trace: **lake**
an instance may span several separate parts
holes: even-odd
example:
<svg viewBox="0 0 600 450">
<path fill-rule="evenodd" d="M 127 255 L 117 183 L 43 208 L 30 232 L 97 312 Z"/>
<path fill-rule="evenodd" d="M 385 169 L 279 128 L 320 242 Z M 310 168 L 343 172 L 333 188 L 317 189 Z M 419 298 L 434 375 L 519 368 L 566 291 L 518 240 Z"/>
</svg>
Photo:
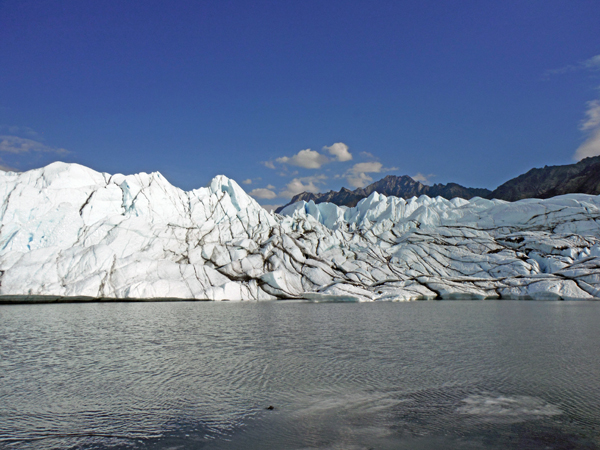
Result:
<svg viewBox="0 0 600 450">
<path fill-rule="evenodd" d="M 259 303 L 178 302 L 0 305 L 0 448 L 30 449 L 53 448 L 168 449 L 274 448 L 391 449 L 600 449 L 600 302 L 454 301 L 429 301 L 402 303 L 324 303 L 280 301 Z"/>
</svg>

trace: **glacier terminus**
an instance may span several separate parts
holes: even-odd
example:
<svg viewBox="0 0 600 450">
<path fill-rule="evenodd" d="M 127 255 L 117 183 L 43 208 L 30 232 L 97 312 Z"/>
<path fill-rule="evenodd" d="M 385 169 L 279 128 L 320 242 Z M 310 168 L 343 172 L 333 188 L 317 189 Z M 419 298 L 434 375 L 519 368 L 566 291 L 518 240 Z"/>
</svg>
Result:
<svg viewBox="0 0 600 450">
<path fill-rule="evenodd" d="M 217 175 L 208 186 L 187 192 L 171 185 L 161 174 L 107 175 L 77 164 L 57 163 L 23 173 L 0 172 L 0 296 L 24 296 L 85 297 L 103 299 L 139 299 L 170 298 L 216 300 L 268 300 L 297 298 L 319 300 L 399 301 L 425 299 L 594 299 L 600 297 L 600 196 L 572 194 L 545 199 L 529 199 L 512 202 L 474 198 L 470 200 L 421 197 L 406 200 L 374 193 L 350 208 L 327 203 L 299 202 L 285 208 L 280 214 L 268 213 L 232 179 Z"/>
</svg>

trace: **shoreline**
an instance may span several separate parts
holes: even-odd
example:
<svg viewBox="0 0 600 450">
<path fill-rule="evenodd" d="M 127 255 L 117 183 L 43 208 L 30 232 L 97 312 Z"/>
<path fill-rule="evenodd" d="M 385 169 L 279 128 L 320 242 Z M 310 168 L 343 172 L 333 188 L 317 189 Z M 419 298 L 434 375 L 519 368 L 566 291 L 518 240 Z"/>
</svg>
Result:
<svg viewBox="0 0 600 450">
<path fill-rule="evenodd" d="M 599 298 L 570 298 L 566 299 L 558 298 L 528 298 L 524 297 L 496 298 L 465 297 L 457 298 L 417 298 L 409 300 L 396 301 L 392 300 L 379 300 L 362 302 L 358 300 L 350 301 L 346 298 L 338 300 L 334 299 L 318 300 L 307 298 L 295 298 L 271 300 L 220 300 L 185 298 L 169 297 L 141 298 L 113 298 L 107 297 L 73 296 L 33 295 L 0 295 L 0 305 L 48 304 L 91 303 L 131 303 L 172 302 L 209 302 L 218 303 L 222 302 L 233 303 L 247 303 L 251 302 L 255 303 L 272 302 L 298 301 L 310 303 L 406 303 L 428 301 L 442 301 L 446 302 L 459 301 L 523 301 L 546 302 L 596 302 L 600 300 Z"/>
</svg>

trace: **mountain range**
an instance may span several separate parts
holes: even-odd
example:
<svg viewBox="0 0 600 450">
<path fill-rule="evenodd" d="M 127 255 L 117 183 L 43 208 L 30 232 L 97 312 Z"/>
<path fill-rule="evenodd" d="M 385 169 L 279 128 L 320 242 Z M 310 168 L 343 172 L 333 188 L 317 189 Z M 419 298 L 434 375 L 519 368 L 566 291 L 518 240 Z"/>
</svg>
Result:
<svg viewBox="0 0 600 450">
<path fill-rule="evenodd" d="M 340 191 L 330 191 L 326 193 L 316 193 L 304 192 L 293 197 L 290 203 L 277 209 L 276 213 L 282 211 L 286 206 L 303 200 L 307 202 L 311 200 L 316 204 L 326 202 L 342 206 L 354 207 L 361 199 L 368 197 L 373 191 L 384 195 L 405 198 L 417 197 L 424 195 L 431 197 L 440 196 L 447 199 L 459 197 L 469 200 L 474 197 L 512 201 L 528 198 L 549 198 L 559 195 L 571 193 L 600 194 L 600 156 L 584 158 L 577 163 L 568 165 L 548 166 L 541 168 L 535 168 L 506 182 L 493 191 L 483 188 L 475 188 L 465 187 L 455 183 L 426 185 L 406 175 L 402 176 L 389 175 L 365 187 L 352 190 L 342 187 Z"/>
<path fill-rule="evenodd" d="M 577 193 L 596 195 L 600 194 L 600 155 L 583 159 L 575 164 L 555 166 L 546 166 L 542 168 L 535 168 L 504 183 L 491 193 L 488 197 L 510 201 L 515 201 L 527 198 L 549 198 L 559 195 Z"/>
</svg>

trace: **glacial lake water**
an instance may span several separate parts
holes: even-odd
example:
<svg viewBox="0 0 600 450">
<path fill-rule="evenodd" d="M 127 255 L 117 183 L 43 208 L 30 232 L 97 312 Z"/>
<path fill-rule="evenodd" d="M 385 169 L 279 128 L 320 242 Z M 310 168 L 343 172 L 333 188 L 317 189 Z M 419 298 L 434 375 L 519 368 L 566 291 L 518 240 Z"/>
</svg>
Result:
<svg viewBox="0 0 600 450">
<path fill-rule="evenodd" d="M 175 302 L 0 305 L 0 449 L 81 448 L 139 449 L 274 449 L 600 449 L 600 302 L 452 301 L 360 304 L 277 301 L 262 303 Z"/>
</svg>

